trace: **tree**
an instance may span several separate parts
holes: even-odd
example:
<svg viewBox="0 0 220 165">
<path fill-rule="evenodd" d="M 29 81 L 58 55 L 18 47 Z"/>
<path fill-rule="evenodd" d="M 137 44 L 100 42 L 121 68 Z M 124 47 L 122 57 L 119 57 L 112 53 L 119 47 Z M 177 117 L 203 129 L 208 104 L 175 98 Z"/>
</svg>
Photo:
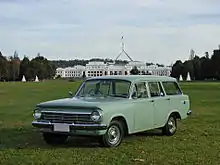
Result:
<svg viewBox="0 0 220 165">
<path fill-rule="evenodd" d="M 14 51 L 14 54 L 13 59 L 20 60 L 18 56 L 18 52 L 16 51 Z"/>
<path fill-rule="evenodd" d="M 173 77 L 177 79 L 179 79 L 180 75 L 183 74 L 184 68 L 183 64 L 181 60 L 177 60 L 173 66 L 171 72 L 171 77 Z"/>
<path fill-rule="evenodd" d="M 19 78 L 20 68 L 20 59 L 19 59 L 17 51 L 15 51 L 14 54 L 14 56 L 12 56 L 8 59 L 10 59 L 8 62 L 9 70 L 8 74 L 9 72 L 8 79 L 10 81 L 15 81 Z"/>
<path fill-rule="evenodd" d="M 42 56 L 39 55 L 39 54 L 33 59 L 32 59 L 30 63 L 31 69 L 32 78 L 34 78 L 36 75 L 40 78 L 38 79 L 43 79 L 52 78 L 55 74 L 55 69 L 53 65 L 48 60 Z"/>
<path fill-rule="evenodd" d="M 84 70 L 83 73 L 82 77 L 83 79 L 86 78 L 86 75 Z"/>
<path fill-rule="evenodd" d="M 194 75 L 194 79 L 197 80 L 202 80 L 201 69 L 201 63 L 200 58 L 196 55 L 193 60 Z"/>
<path fill-rule="evenodd" d="M 188 72 L 189 72 L 191 79 L 194 79 L 194 72 L 193 61 L 191 60 L 186 60 L 183 64 L 183 68 L 182 73 L 183 79 L 186 80 Z"/>
<path fill-rule="evenodd" d="M 31 77 L 32 79 L 30 64 L 29 58 L 25 56 L 24 57 L 20 64 L 20 71 L 19 78 L 21 81 L 23 74 L 25 76 L 28 81 Z"/>
<path fill-rule="evenodd" d="M 8 70 L 9 72 L 8 68 L 8 64 L 7 59 L 3 56 L 1 52 L 0 53 L 0 81 L 4 81 L 7 80 L 8 74 Z"/>
<path fill-rule="evenodd" d="M 139 71 L 135 65 L 133 69 L 132 67 L 132 70 L 130 72 L 131 75 L 138 75 L 139 73 Z"/>
<path fill-rule="evenodd" d="M 203 80 L 206 79 L 212 79 L 214 76 L 214 68 L 213 68 L 211 59 L 210 59 L 206 57 L 202 57 L 201 60 L 201 73 L 202 73 L 201 75 Z"/>
<path fill-rule="evenodd" d="M 212 65 L 213 63 L 214 76 L 216 79 L 220 80 L 220 50 L 214 50 L 213 52 L 213 56 L 211 57 Z"/>
<path fill-rule="evenodd" d="M 205 52 L 205 56 L 208 60 L 209 58 L 209 53 L 207 52 Z"/>
</svg>

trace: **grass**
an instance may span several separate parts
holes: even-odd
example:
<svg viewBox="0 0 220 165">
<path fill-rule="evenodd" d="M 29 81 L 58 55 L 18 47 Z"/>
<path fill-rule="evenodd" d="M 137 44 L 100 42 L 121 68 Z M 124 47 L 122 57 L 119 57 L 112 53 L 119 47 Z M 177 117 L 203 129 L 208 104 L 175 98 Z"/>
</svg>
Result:
<svg viewBox="0 0 220 165">
<path fill-rule="evenodd" d="M 193 113 L 191 117 L 178 123 L 178 130 L 175 135 L 171 137 L 161 136 L 161 134 L 154 131 L 133 135 L 126 138 L 118 148 L 100 148 L 95 139 L 81 138 L 72 137 L 64 145 L 57 147 L 47 145 L 43 140 L 40 133 L 35 130 L 31 125 L 32 117 L 32 111 L 36 104 L 40 102 L 64 97 L 68 97 L 68 91 L 75 91 L 80 84 L 76 82 L 58 81 L 47 81 L 38 83 L 23 83 L 19 82 L 13 83 L 0 83 L 0 164 L 63 164 L 77 164 L 81 165 L 100 164 L 126 165 L 130 164 L 165 165 L 171 164 L 182 165 L 204 165 L 208 164 L 219 165 L 220 161 L 220 95 L 220 83 L 211 82 L 207 83 L 198 82 L 194 83 L 182 83 L 181 86 L 184 92 L 190 96 L 192 105 Z"/>
</svg>

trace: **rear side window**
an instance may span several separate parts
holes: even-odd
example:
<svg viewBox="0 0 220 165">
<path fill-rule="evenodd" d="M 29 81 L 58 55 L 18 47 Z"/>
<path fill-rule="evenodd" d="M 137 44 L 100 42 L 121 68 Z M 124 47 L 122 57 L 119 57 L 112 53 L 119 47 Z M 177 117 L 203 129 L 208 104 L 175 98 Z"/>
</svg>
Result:
<svg viewBox="0 0 220 165">
<path fill-rule="evenodd" d="M 162 83 L 165 91 L 167 95 L 178 95 L 182 94 L 182 93 L 176 82 L 164 82 Z"/>
<path fill-rule="evenodd" d="M 151 97 L 157 97 L 164 96 L 164 93 L 160 83 L 158 82 L 150 82 L 148 83 Z"/>
</svg>

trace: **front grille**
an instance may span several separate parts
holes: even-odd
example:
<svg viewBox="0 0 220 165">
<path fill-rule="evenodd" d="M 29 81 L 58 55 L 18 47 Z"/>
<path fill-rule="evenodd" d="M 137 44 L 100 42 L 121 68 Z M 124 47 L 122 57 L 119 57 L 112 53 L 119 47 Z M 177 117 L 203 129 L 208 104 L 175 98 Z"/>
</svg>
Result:
<svg viewBox="0 0 220 165">
<path fill-rule="evenodd" d="M 72 124 L 70 123 L 81 124 L 87 124 L 94 123 L 91 119 L 89 114 L 75 114 L 63 113 L 47 112 L 42 112 L 42 120 L 46 120 L 54 123 L 67 123 Z"/>
</svg>

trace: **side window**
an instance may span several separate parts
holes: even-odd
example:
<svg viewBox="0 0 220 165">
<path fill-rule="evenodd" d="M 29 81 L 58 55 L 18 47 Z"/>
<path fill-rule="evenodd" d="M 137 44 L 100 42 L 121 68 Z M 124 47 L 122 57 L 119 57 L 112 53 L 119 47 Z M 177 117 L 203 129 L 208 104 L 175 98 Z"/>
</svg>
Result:
<svg viewBox="0 0 220 165">
<path fill-rule="evenodd" d="M 109 81 L 102 81 L 100 84 L 99 91 L 104 95 L 108 95 L 111 91 L 112 90 L 111 86 L 111 82 Z"/>
<path fill-rule="evenodd" d="M 164 96 L 165 95 L 162 88 L 160 83 L 158 82 L 149 82 L 148 85 L 149 83 L 149 88 L 151 96 L 151 97 L 155 97 Z"/>
<path fill-rule="evenodd" d="M 118 95 L 123 95 L 127 96 L 129 91 L 130 83 L 122 81 L 117 81 L 119 82 L 115 81 L 115 87 L 117 96 Z"/>
<path fill-rule="evenodd" d="M 164 88 L 167 95 L 178 95 L 182 94 L 181 91 L 176 82 L 164 82 L 162 83 Z"/>
<path fill-rule="evenodd" d="M 134 90 L 132 91 L 136 92 L 132 94 L 134 94 L 133 97 L 140 98 L 147 98 L 148 96 L 146 85 L 146 83 L 145 82 L 141 82 L 139 83 L 135 83 L 134 88 Z"/>
</svg>

